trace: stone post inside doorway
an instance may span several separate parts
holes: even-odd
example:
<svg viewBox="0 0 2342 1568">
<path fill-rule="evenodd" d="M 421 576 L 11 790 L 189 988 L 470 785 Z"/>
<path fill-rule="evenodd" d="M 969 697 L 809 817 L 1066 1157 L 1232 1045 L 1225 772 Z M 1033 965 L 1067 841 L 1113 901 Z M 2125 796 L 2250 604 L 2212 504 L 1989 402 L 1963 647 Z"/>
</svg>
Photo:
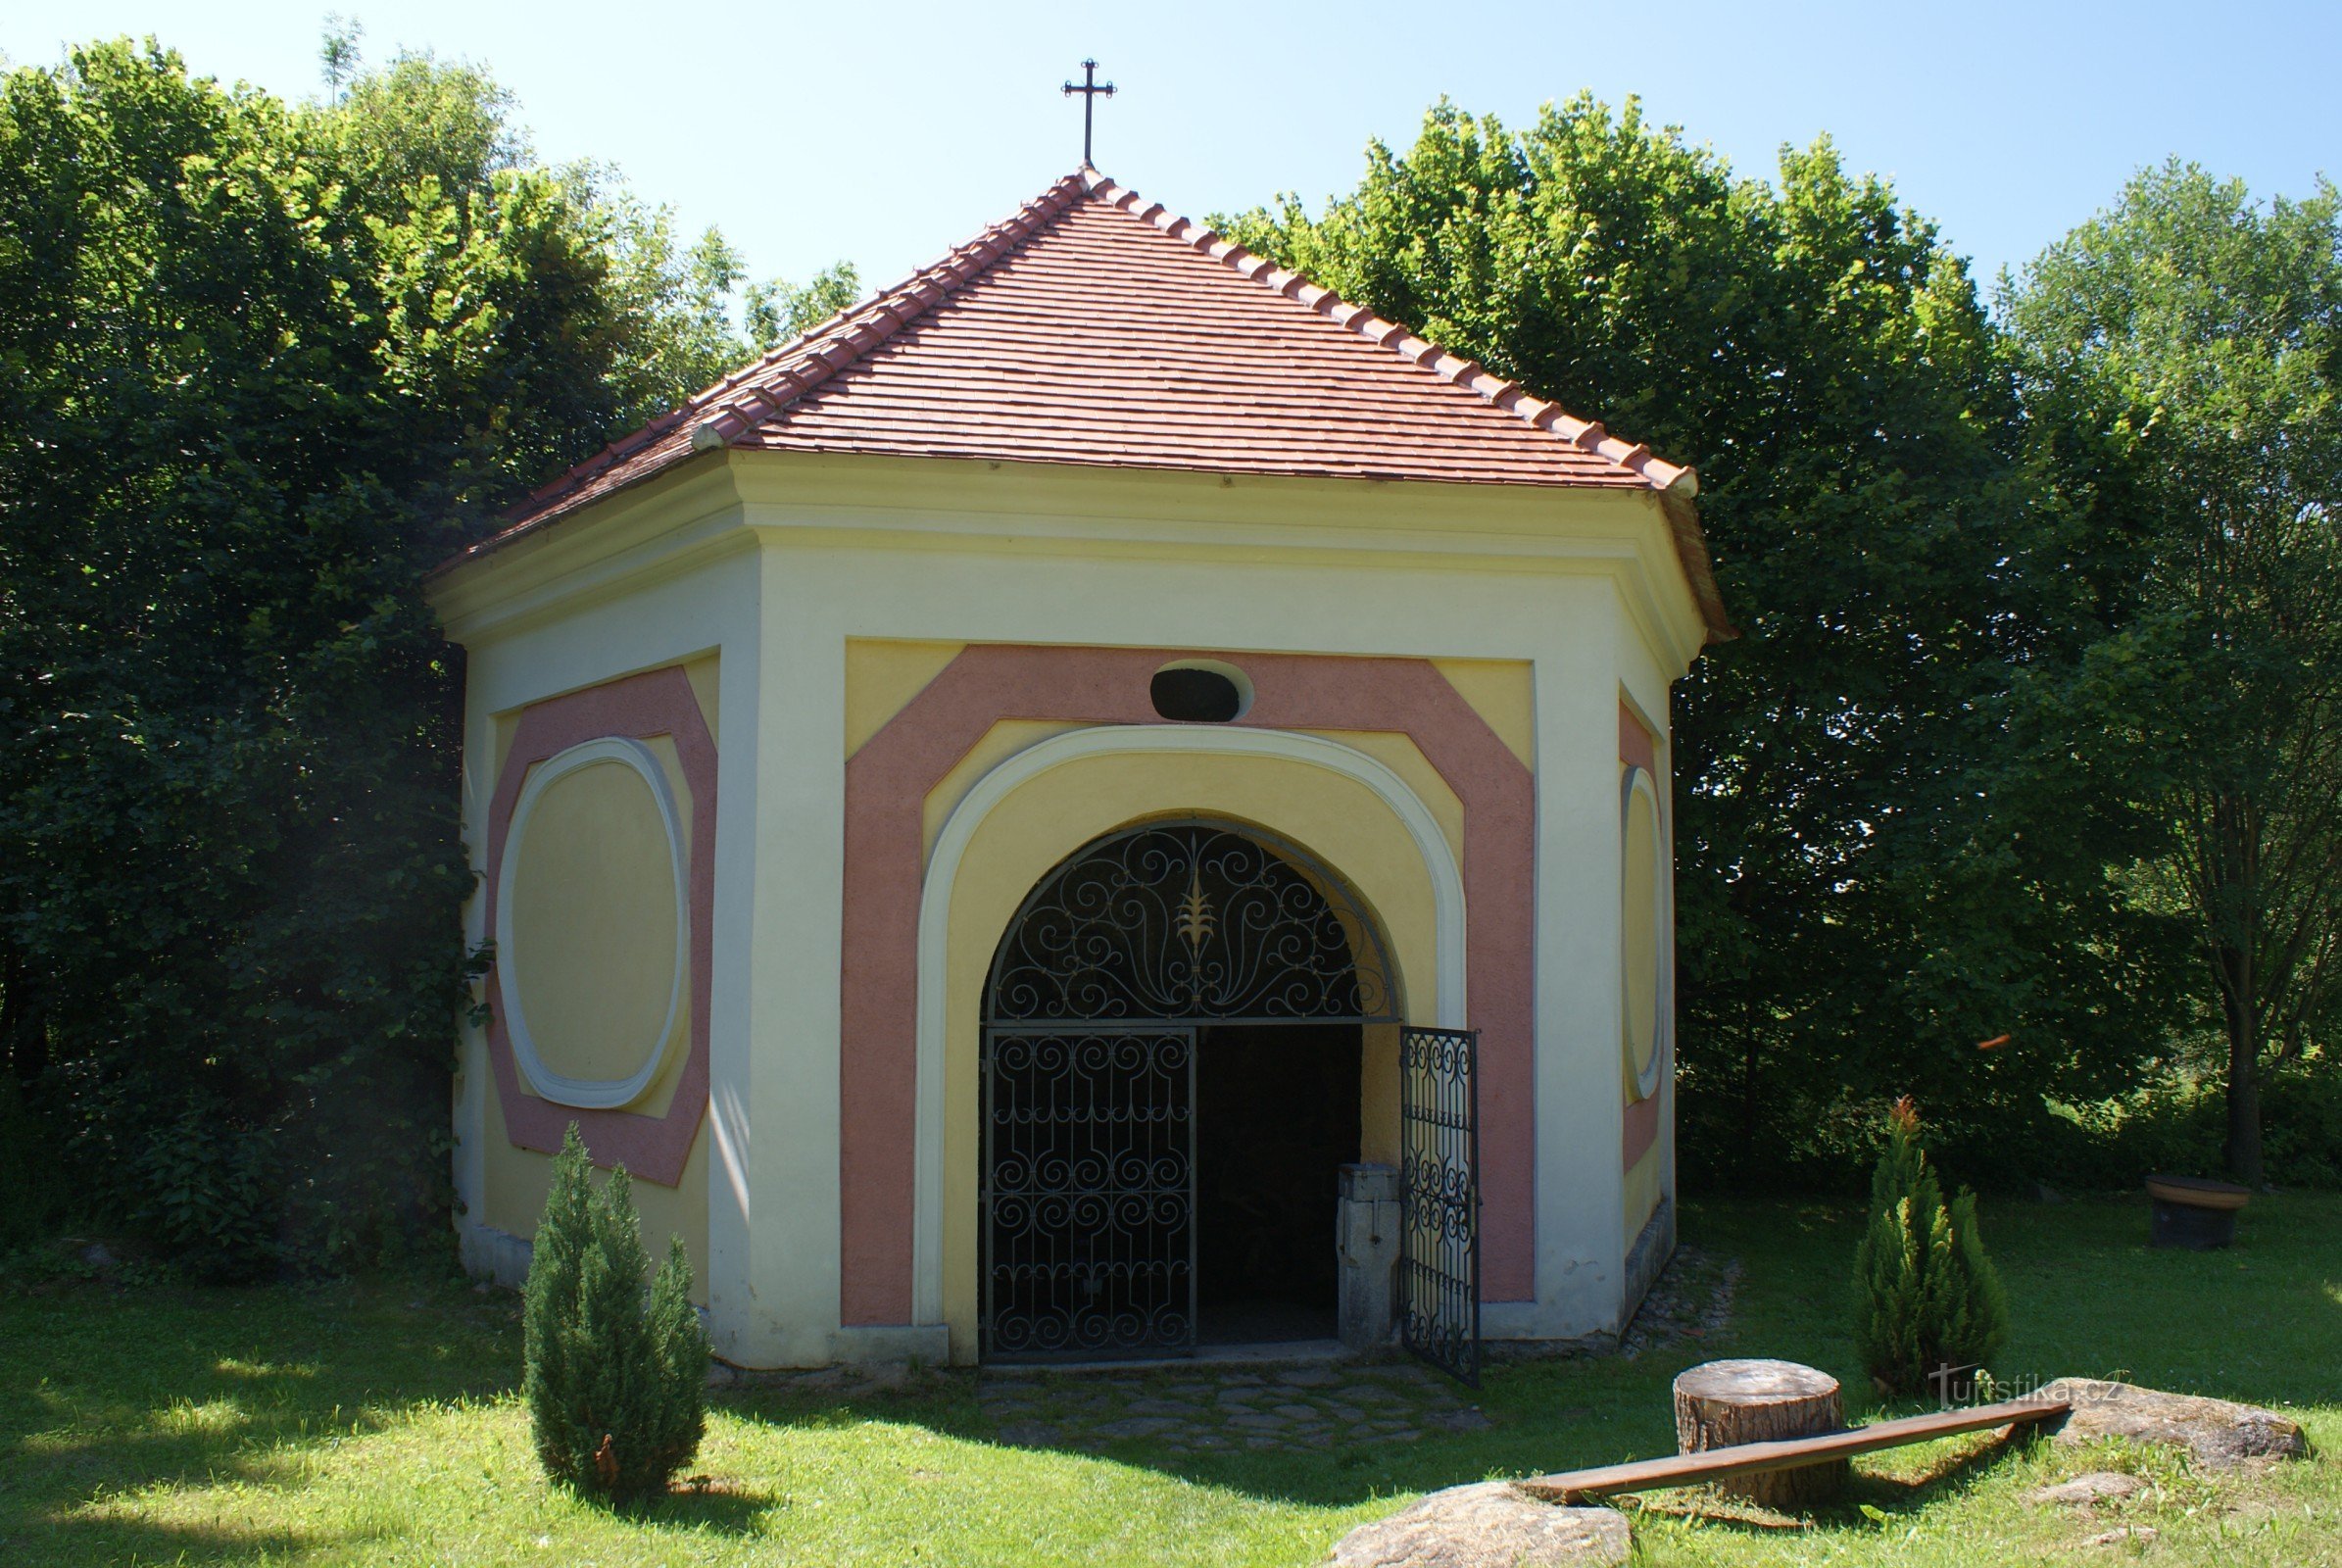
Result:
<svg viewBox="0 0 2342 1568">
<path fill-rule="evenodd" d="M 1400 1234 L 1399 1173 L 1394 1166 L 1378 1163 L 1350 1163 L 1340 1166 L 1337 1240 L 1339 1266 L 1338 1335 L 1345 1347 L 1357 1351 L 1379 1348 L 1391 1340 L 1396 1324 L 1396 1273 Z"/>
</svg>

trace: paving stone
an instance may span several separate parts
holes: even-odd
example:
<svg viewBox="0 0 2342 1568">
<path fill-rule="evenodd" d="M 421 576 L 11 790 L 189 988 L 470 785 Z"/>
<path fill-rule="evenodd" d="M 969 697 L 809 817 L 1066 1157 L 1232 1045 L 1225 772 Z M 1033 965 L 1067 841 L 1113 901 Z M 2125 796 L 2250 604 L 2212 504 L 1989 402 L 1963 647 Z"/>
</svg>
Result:
<svg viewBox="0 0 2342 1568">
<path fill-rule="evenodd" d="M 1355 1405 L 1338 1401 L 1329 1401 L 1324 1407 L 1326 1414 L 1337 1420 L 1348 1423 L 1360 1423 L 1368 1419 L 1366 1413 Z"/>
<path fill-rule="evenodd" d="M 1320 1418 L 1322 1413 L 1316 1406 L 1302 1403 L 1284 1403 L 1272 1407 L 1273 1413 L 1295 1421 L 1312 1421 Z"/>
<path fill-rule="evenodd" d="M 1311 1388 L 1325 1388 L 1337 1386 L 1344 1381 L 1343 1375 L 1334 1368 L 1313 1366 L 1289 1369 L 1278 1374 L 1277 1381 L 1289 1387 Z"/>
<path fill-rule="evenodd" d="M 1432 1423 L 1452 1432 L 1468 1432 L 1489 1429 L 1494 1423 L 1477 1408 L 1466 1408 L 1435 1415 L 1430 1418 Z"/>
<path fill-rule="evenodd" d="M 1158 1417 L 1135 1416 L 1104 1422 L 1093 1429 L 1098 1436 L 1119 1440 L 1152 1437 L 1174 1428 L 1176 1422 Z"/>
<path fill-rule="evenodd" d="M 1284 1431 L 1292 1424 L 1288 1419 L 1276 1413 L 1246 1410 L 1234 1413 L 1227 1418 L 1227 1425 L 1252 1431 Z"/>
<path fill-rule="evenodd" d="M 1048 1424 L 1026 1422 L 1010 1424 L 1000 1429 L 999 1435 L 1001 1441 L 1012 1446 L 1033 1447 L 1057 1446 L 1063 1441 L 1063 1434 L 1059 1428 Z"/>
<path fill-rule="evenodd" d="M 1125 1414 L 1136 1416 L 1153 1416 L 1186 1418 L 1208 1414 L 1192 1403 L 1155 1397 L 1134 1398 L 1125 1405 Z"/>
<path fill-rule="evenodd" d="M 1405 1396 L 1392 1389 L 1375 1384 L 1363 1383 L 1344 1388 L 1343 1396 L 1351 1402 L 1389 1405 L 1408 1402 Z"/>
</svg>

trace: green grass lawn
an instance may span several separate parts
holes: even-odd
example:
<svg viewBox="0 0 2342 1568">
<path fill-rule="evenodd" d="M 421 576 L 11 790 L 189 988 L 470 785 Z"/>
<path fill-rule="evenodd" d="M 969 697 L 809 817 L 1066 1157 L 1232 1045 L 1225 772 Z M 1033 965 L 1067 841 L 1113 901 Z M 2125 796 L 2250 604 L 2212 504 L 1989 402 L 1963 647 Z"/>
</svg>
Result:
<svg viewBox="0 0 2342 1568">
<path fill-rule="evenodd" d="M 1720 1354 L 1773 1354 L 1822 1365 L 1858 1390 L 1841 1305 L 1855 1221 L 1841 1209 L 1757 1203 L 1704 1206 L 1686 1214 L 1685 1239 L 1744 1265 L 1730 1327 L 1706 1345 L 1494 1369 L 1481 1401 L 1492 1427 L 1383 1447 L 1167 1459 L 1142 1442 L 1098 1454 L 1000 1445 L 965 1374 L 942 1374 L 856 1399 L 803 1388 L 718 1395 L 699 1466 L 715 1485 L 634 1511 L 607 1512 L 552 1491 L 536 1473 L 515 1396 L 520 1338 L 512 1298 L 448 1286 L 226 1291 L 75 1285 L 0 1294 L 0 1563 L 730 1564 L 1313 1564 L 1345 1529 L 1442 1485 L 1671 1452 L 1668 1381 L 1685 1365 Z M 2342 1564 L 2342 1468 L 2327 1458 L 2215 1479 L 2146 1451 L 2000 1450 L 1975 1437 L 1862 1459 L 1845 1506 L 1806 1524 L 1748 1515 L 1671 1493 L 1630 1506 L 1640 1561 L 1655 1564 L 2073 1563 L 2138 1553 L 2172 1564 Z M 2342 1447 L 2342 1197 L 2258 1199 L 2229 1253 L 2149 1252 L 2144 1200 L 1993 1205 L 1984 1220 L 2014 1300 L 2017 1334 L 1999 1368 L 2006 1376 L 2103 1375 L 2262 1402 L 2295 1413 L 2323 1451 Z M 2107 1467 L 2137 1470 L 2157 1483 L 2145 1495 L 2094 1516 L 2025 1504 L 2023 1494 L 2047 1480 Z M 2083 1547 L 2086 1538 L 2125 1522 L 2153 1526 L 2153 1542 Z"/>
</svg>

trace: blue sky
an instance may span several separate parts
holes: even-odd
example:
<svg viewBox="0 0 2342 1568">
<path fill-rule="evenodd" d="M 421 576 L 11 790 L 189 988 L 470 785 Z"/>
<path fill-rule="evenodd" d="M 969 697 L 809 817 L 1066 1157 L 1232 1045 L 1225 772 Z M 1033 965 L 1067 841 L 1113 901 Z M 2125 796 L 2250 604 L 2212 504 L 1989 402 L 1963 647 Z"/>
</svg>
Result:
<svg viewBox="0 0 2342 1568">
<path fill-rule="evenodd" d="M 2134 168 L 2175 153 L 2247 179 L 2258 193 L 2306 194 L 2318 171 L 2342 175 L 2341 3 L 1866 5 L 1395 3 L 1048 6 L 993 0 L 712 6 L 571 0 L 556 8 L 473 0 L 332 0 L 364 24 L 369 59 L 415 47 L 487 65 L 515 94 L 543 157 L 613 162 L 644 198 L 672 205 L 689 230 L 719 223 L 760 274 L 798 277 L 842 257 L 878 284 L 930 260 L 1079 163 L 1080 111 L 1057 87 L 1092 53 L 1120 91 L 1099 107 L 1098 163 L 1125 183 L 1191 215 L 1242 208 L 1293 189 L 1313 203 L 1355 182 L 1369 137 L 1404 142 L 1438 95 L 1522 122 L 1542 103 L 1586 87 L 1614 102 L 1632 94 L 1749 173 L 1771 173 L 1779 146 L 1830 132 L 1852 166 L 1884 173 L 1986 274 L 2024 260 L 2109 200 Z M 68 39 L 154 32 L 199 71 L 296 97 L 317 91 L 317 44 L 326 5 L 260 0 L 74 0 L 71 6 L 0 0 L 0 47 L 17 65 L 54 62 Z"/>
</svg>

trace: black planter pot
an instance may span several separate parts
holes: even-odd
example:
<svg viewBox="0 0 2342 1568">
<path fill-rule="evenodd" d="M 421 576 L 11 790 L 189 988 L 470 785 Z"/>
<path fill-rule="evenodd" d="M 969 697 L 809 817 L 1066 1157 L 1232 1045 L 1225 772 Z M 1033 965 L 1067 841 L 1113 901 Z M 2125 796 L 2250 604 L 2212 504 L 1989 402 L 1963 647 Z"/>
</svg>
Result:
<svg viewBox="0 0 2342 1568">
<path fill-rule="evenodd" d="M 2233 1243 L 2237 1213 L 2249 1199 L 2249 1188 L 2201 1178 L 2150 1176 L 2146 1183 L 2153 1206 L 2151 1246 L 2202 1250 L 2226 1248 Z"/>
</svg>

